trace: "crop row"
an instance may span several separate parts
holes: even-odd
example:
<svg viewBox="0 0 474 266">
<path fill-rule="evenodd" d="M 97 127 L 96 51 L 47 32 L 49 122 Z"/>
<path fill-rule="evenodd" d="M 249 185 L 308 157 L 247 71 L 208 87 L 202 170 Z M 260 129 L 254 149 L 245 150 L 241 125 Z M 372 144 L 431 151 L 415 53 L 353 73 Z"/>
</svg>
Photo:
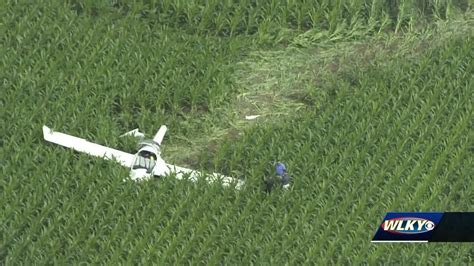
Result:
<svg viewBox="0 0 474 266">
<path fill-rule="evenodd" d="M 251 34 L 258 33 L 262 35 L 275 33 L 281 27 L 303 30 L 313 29 L 334 31 L 344 22 L 350 27 L 358 23 L 369 25 L 376 21 L 382 23 L 383 21 L 393 28 L 399 28 L 414 22 L 423 17 L 431 16 L 441 18 L 452 16 L 456 9 L 466 11 L 469 7 L 469 1 L 419 1 L 415 0 L 393 1 L 378 0 L 336 1 L 325 0 L 321 1 L 284 1 L 280 0 L 262 1 L 243 0 L 209 1 L 194 0 L 190 1 L 177 0 L 166 0 L 164 1 L 145 1 L 131 4 L 120 1 L 115 2 L 103 1 L 84 2 L 80 1 L 70 1 L 70 7 L 78 14 L 87 14 L 93 16 L 108 14 L 135 15 L 161 25 L 167 25 L 193 32 L 217 34 L 223 36 L 231 36 L 241 34 Z"/>
</svg>

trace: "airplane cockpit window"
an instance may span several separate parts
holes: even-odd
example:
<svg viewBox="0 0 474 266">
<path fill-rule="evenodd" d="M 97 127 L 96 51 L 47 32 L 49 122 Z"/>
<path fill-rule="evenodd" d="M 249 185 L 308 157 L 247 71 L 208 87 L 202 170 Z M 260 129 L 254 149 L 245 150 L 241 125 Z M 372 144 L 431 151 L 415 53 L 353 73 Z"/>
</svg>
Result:
<svg viewBox="0 0 474 266">
<path fill-rule="evenodd" d="M 133 167 L 133 169 L 146 169 L 146 173 L 151 173 L 156 163 L 156 156 L 152 153 L 145 151 L 141 151 L 136 158 Z"/>
</svg>

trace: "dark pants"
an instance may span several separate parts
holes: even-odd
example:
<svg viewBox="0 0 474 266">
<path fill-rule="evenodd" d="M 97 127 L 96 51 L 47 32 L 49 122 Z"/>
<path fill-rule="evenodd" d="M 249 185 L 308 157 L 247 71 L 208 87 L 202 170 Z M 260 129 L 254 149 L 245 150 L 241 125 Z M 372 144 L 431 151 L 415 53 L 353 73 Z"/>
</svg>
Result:
<svg viewBox="0 0 474 266">
<path fill-rule="evenodd" d="M 265 187 L 265 191 L 268 192 L 270 192 L 274 187 L 276 185 L 280 184 L 282 187 L 291 183 L 291 178 L 286 174 L 282 175 L 284 176 L 278 176 L 264 180 Z"/>
<path fill-rule="evenodd" d="M 289 184 L 290 184 L 291 179 L 289 175 L 288 174 L 284 174 L 281 178 L 282 187 L 283 186 Z"/>
</svg>

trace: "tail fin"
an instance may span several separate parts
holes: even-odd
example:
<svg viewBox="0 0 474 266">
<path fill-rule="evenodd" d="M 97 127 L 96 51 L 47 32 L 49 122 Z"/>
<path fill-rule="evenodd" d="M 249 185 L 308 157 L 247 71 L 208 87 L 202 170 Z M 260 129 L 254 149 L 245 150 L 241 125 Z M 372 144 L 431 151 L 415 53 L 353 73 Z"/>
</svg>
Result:
<svg viewBox="0 0 474 266">
<path fill-rule="evenodd" d="M 144 133 L 139 132 L 139 129 L 137 128 L 133 130 L 132 130 L 121 135 L 120 137 L 128 136 L 139 137 L 137 138 L 142 138 L 144 137 Z"/>
<path fill-rule="evenodd" d="M 160 146 L 161 144 L 161 143 L 166 133 L 167 129 L 166 125 L 162 125 L 156 134 L 153 139 L 153 141 L 159 144 Z"/>
</svg>

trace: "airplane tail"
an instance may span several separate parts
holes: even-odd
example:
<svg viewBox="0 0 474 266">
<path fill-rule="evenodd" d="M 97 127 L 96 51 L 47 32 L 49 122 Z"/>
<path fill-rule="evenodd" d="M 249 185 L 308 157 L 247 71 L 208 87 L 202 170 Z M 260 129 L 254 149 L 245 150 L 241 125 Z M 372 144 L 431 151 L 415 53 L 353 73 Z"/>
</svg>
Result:
<svg viewBox="0 0 474 266">
<path fill-rule="evenodd" d="M 153 136 L 153 141 L 159 144 L 160 146 L 161 144 L 161 143 L 166 133 L 167 129 L 166 125 L 162 125 L 154 137 Z"/>
<path fill-rule="evenodd" d="M 140 133 L 138 128 L 137 128 L 133 130 L 132 130 L 121 135 L 120 137 L 129 136 L 131 136 L 139 138 L 144 138 L 144 133 L 141 132 Z"/>
</svg>

